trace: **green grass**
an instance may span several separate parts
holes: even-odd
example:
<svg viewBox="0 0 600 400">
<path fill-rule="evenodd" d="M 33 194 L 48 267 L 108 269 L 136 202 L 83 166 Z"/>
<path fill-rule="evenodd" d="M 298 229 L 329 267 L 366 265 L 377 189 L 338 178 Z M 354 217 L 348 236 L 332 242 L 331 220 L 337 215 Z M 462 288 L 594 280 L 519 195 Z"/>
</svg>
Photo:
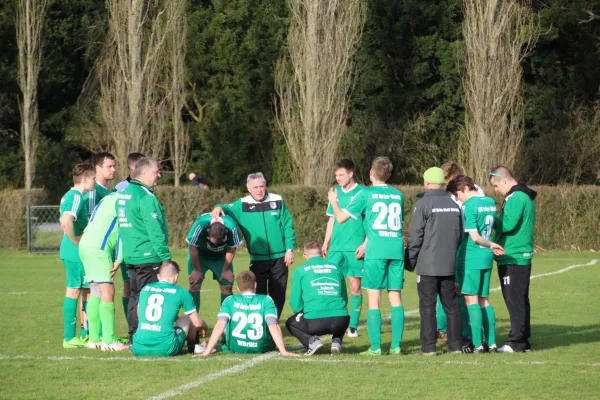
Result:
<svg viewBox="0 0 600 400">
<path fill-rule="evenodd" d="M 419 349 L 419 318 L 416 312 L 407 315 L 402 348 L 404 355 L 366 359 L 356 354 L 368 346 L 367 330 L 359 329 L 359 339 L 345 339 L 343 356 L 322 355 L 297 359 L 287 359 L 272 354 L 264 357 L 219 354 L 207 359 L 193 359 L 188 355 L 165 359 L 135 359 L 129 354 L 104 353 L 85 349 L 62 350 L 62 301 L 64 294 L 64 270 L 57 255 L 36 255 L 1 249 L 0 312 L 2 316 L 0 351 L 0 398 L 84 398 L 93 399 L 122 398 L 143 399 L 169 392 L 175 398 L 286 399 L 290 398 L 371 399 L 399 397 L 406 398 L 497 398 L 501 396 L 508 399 L 600 398 L 600 315 L 597 290 L 600 279 L 600 263 L 533 280 L 531 284 L 533 352 L 526 354 L 448 355 L 444 344 L 438 347 L 438 357 L 424 358 L 409 354 Z M 533 275 L 556 271 L 575 264 L 584 264 L 600 256 L 593 253 L 551 253 L 536 254 Z M 214 325 L 219 303 L 218 286 L 210 278 L 203 287 L 201 316 Z M 491 294 L 498 320 L 497 333 L 500 345 L 506 337 L 510 326 L 500 291 Z M 414 274 L 407 274 L 403 299 L 407 312 L 418 306 Z M 117 273 L 117 334 L 126 336 L 126 323 L 120 302 L 121 280 Z M 390 346 L 390 325 L 386 322 L 382 330 L 384 351 Z M 248 265 L 247 254 L 238 254 L 235 262 L 237 272 Z M 175 251 L 175 259 L 185 266 L 185 252 Z M 285 340 L 288 346 L 296 345 L 297 341 L 288 335 Z M 189 389 L 170 392 L 187 383 Z M 383 314 L 389 313 L 389 307 L 384 299 Z M 183 286 L 187 280 L 185 272 L 179 280 Z M 283 320 L 292 313 L 286 307 Z M 491 286 L 499 286 L 496 275 Z"/>
</svg>

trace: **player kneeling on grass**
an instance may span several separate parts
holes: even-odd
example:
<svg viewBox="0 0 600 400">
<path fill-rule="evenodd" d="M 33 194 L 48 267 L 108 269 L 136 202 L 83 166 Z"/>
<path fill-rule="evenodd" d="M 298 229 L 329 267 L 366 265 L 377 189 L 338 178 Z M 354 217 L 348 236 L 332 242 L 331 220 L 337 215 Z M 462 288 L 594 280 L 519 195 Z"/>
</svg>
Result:
<svg viewBox="0 0 600 400">
<path fill-rule="evenodd" d="M 490 279 L 493 265 L 493 254 L 499 255 L 504 254 L 504 249 L 499 245 L 490 241 L 496 214 L 496 205 L 494 199 L 480 195 L 472 179 L 467 176 L 459 175 L 447 184 L 447 191 L 455 195 L 462 204 L 464 227 L 463 237 L 457 255 L 457 280 L 466 303 L 469 317 L 474 353 L 480 353 L 484 351 L 482 329 L 485 334 L 485 341 L 490 351 L 496 351 L 495 324 L 495 313 L 488 300 Z"/>
<path fill-rule="evenodd" d="M 210 339 L 204 352 L 195 356 L 207 356 L 212 353 L 223 332 L 225 332 L 225 343 L 221 345 L 222 350 L 240 354 L 262 353 L 274 350 L 274 343 L 283 356 L 298 356 L 297 354 L 289 352 L 285 349 L 281 330 L 278 324 L 278 319 L 275 305 L 270 296 L 256 294 L 256 276 L 250 271 L 241 271 L 236 278 L 237 287 L 240 293 L 229 297 L 222 303 L 218 316 L 218 320 L 212 332 Z"/>
<path fill-rule="evenodd" d="M 304 258 L 306 262 L 296 269 L 293 274 L 290 301 L 290 305 L 294 313 L 286 322 L 287 329 L 307 348 L 306 355 L 312 355 L 319 351 L 323 346 L 319 338 L 320 335 L 332 334 L 331 354 L 339 354 L 342 350 L 342 340 L 350 321 L 347 309 L 347 293 L 344 276 L 338 267 L 330 260 L 324 260 L 321 256 L 321 244 L 313 240 L 306 243 L 304 247 Z"/>
<path fill-rule="evenodd" d="M 134 337 L 132 351 L 135 356 L 157 356 L 162 357 L 180 355 L 187 338 L 188 352 L 193 352 L 197 339 L 197 335 L 204 336 L 207 329 L 206 323 L 201 319 L 195 309 L 192 297 L 185 289 L 176 285 L 180 270 L 178 264 L 173 261 L 164 261 L 161 265 L 157 276 L 158 282 L 148 284 L 141 290 L 138 305 L 138 327 Z M 185 316 L 177 318 L 180 308 L 184 310 Z"/>
<path fill-rule="evenodd" d="M 111 194 L 102 199 L 94 209 L 89 222 L 80 241 L 79 252 L 85 271 L 87 279 L 90 284 L 91 295 L 88 301 L 87 308 L 89 335 L 88 348 L 95 349 L 100 348 L 104 351 L 121 351 L 130 349 L 114 338 L 115 315 L 114 296 L 115 292 L 113 281 L 114 275 L 122 260 L 115 207 L 118 198 L 117 194 Z M 99 337 L 102 332 L 102 341 Z"/>
<path fill-rule="evenodd" d="M 228 216 L 224 216 L 214 219 L 207 213 L 200 216 L 195 222 L 190 230 L 186 239 L 188 246 L 188 270 L 190 286 L 190 293 L 193 297 L 196 310 L 199 311 L 200 305 L 200 291 L 206 272 L 211 269 L 213 278 L 219 282 L 221 293 L 221 303 L 232 294 L 232 285 L 234 280 L 233 269 L 233 260 L 237 249 L 242 243 L 234 219 Z"/>
</svg>

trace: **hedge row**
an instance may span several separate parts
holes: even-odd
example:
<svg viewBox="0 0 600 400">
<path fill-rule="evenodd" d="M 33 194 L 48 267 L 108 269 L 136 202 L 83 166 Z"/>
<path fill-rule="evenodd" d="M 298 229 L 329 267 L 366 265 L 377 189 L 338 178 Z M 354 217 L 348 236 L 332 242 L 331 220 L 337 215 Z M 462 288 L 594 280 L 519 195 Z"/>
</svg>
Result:
<svg viewBox="0 0 600 400">
<path fill-rule="evenodd" d="M 600 187 L 588 186 L 569 186 L 547 187 L 533 187 L 538 193 L 537 201 L 536 244 L 540 249 L 573 250 L 600 250 Z M 184 247 L 187 233 L 197 216 L 205 212 L 209 212 L 216 203 L 230 202 L 246 194 L 241 192 L 222 190 L 201 190 L 195 187 L 186 187 L 178 188 L 162 186 L 157 189 L 157 195 L 164 207 L 169 227 L 170 246 L 175 247 Z M 306 240 L 312 238 L 323 239 L 326 223 L 325 211 L 327 206 L 326 188 L 310 188 L 294 186 L 281 186 L 271 188 L 272 192 L 282 195 L 293 216 L 298 248 Z M 25 204 L 38 204 L 44 197 L 41 189 L 28 192 L 18 190 L 0 190 L 0 247 L 23 248 L 26 244 Z M 417 194 L 424 190 L 419 186 L 400 186 L 399 189 L 404 193 L 406 218 L 404 229 L 408 228 Z M 502 196 L 495 195 L 490 188 L 485 191 L 501 205 Z"/>
</svg>

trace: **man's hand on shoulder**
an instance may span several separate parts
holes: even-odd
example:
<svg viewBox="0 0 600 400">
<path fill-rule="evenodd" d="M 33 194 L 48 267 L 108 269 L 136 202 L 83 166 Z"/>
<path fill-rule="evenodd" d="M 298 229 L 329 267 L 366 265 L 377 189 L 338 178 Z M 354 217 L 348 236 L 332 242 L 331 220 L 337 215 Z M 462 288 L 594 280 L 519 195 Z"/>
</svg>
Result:
<svg viewBox="0 0 600 400">
<path fill-rule="evenodd" d="M 222 208 L 218 206 L 212 210 L 210 214 L 213 219 L 215 219 L 225 214 Z"/>
</svg>

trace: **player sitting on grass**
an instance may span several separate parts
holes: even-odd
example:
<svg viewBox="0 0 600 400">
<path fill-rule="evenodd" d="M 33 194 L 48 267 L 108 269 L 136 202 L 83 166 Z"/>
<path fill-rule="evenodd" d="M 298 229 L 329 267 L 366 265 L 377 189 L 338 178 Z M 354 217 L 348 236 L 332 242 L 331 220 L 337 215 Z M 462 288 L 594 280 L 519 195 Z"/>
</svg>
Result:
<svg viewBox="0 0 600 400">
<path fill-rule="evenodd" d="M 232 286 L 234 279 L 232 263 L 237 249 L 242 242 L 238 233 L 236 224 L 232 217 L 224 216 L 214 219 L 207 213 L 200 216 L 195 222 L 190 230 L 186 239 L 188 245 L 188 269 L 190 289 L 197 312 L 200 308 L 200 292 L 205 275 L 208 270 L 212 271 L 214 280 L 218 280 L 221 292 L 221 303 L 232 294 Z"/>
<path fill-rule="evenodd" d="M 493 265 L 493 254 L 500 255 L 504 254 L 504 249 L 499 245 L 490 241 L 496 214 L 496 205 L 494 199 L 479 194 L 471 177 L 460 175 L 448 183 L 447 191 L 455 195 L 458 201 L 462 203 L 464 230 L 462 241 L 457 253 L 457 273 L 456 278 L 466 303 L 469 317 L 472 342 L 474 347 L 473 353 L 482 353 L 484 350 L 482 334 L 482 327 L 485 334 L 485 340 L 490 351 L 495 352 L 497 348 L 495 334 L 495 313 L 488 300 L 490 279 Z"/>
<path fill-rule="evenodd" d="M 240 294 L 229 296 L 222 304 L 218 316 L 218 320 L 212 332 L 210 339 L 204 352 L 195 356 L 209 356 L 225 331 L 225 342 L 221 347 L 223 351 L 228 351 L 232 353 L 255 354 L 274 350 L 274 343 L 282 356 L 298 356 L 298 354 L 288 352 L 285 348 L 281 330 L 278 324 L 278 319 L 275 305 L 270 296 L 256 294 L 256 276 L 250 271 L 242 271 L 237 276 L 236 283 Z"/>
<path fill-rule="evenodd" d="M 122 260 L 118 231 L 117 215 L 114 204 L 118 201 L 118 195 L 113 193 L 100 200 L 92 214 L 89 222 L 80 241 L 79 252 L 85 271 L 87 280 L 90 284 L 91 295 L 88 301 L 87 308 L 89 335 L 88 348 L 100 348 L 104 351 L 121 351 L 130 349 L 114 338 L 115 314 L 114 297 L 115 291 L 113 281 L 114 275 Z M 102 329 L 102 341 L 99 337 Z"/>
<path fill-rule="evenodd" d="M 337 202 L 338 192 L 332 188 L 327 195 L 338 223 L 343 224 L 351 218 L 358 219 L 364 214 L 364 225 L 368 241 L 366 247 L 362 288 L 367 289 L 368 299 L 367 326 L 371 347 L 360 355 L 381 355 L 381 314 L 380 309 L 381 291 L 387 289 L 391 308 L 392 341 L 389 354 L 399 355 L 404 327 L 404 308 L 401 301 L 401 292 L 404 281 L 404 246 L 402 232 L 404 209 L 404 197 L 400 191 L 386 184 L 391 175 L 393 166 L 387 157 L 378 157 L 373 161 L 370 173 L 372 186 L 359 192 L 343 211 Z"/>
<path fill-rule="evenodd" d="M 188 352 L 193 352 L 197 339 L 197 335 L 204 336 L 207 329 L 206 323 L 201 319 L 195 309 L 192 297 L 185 289 L 176 285 L 180 270 L 178 264 L 173 261 L 164 261 L 161 265 L 157 276 L 159 281 L 147 284 L 141 291 L 138 304 L 138 328 L 134 336 L 132 351 L 135 356 L 157 356 L 162 357 L 180 355 L 187 338 Z M 179 308 L 183 308 L 185 315 L 178 318 Z"/>
</svg>

